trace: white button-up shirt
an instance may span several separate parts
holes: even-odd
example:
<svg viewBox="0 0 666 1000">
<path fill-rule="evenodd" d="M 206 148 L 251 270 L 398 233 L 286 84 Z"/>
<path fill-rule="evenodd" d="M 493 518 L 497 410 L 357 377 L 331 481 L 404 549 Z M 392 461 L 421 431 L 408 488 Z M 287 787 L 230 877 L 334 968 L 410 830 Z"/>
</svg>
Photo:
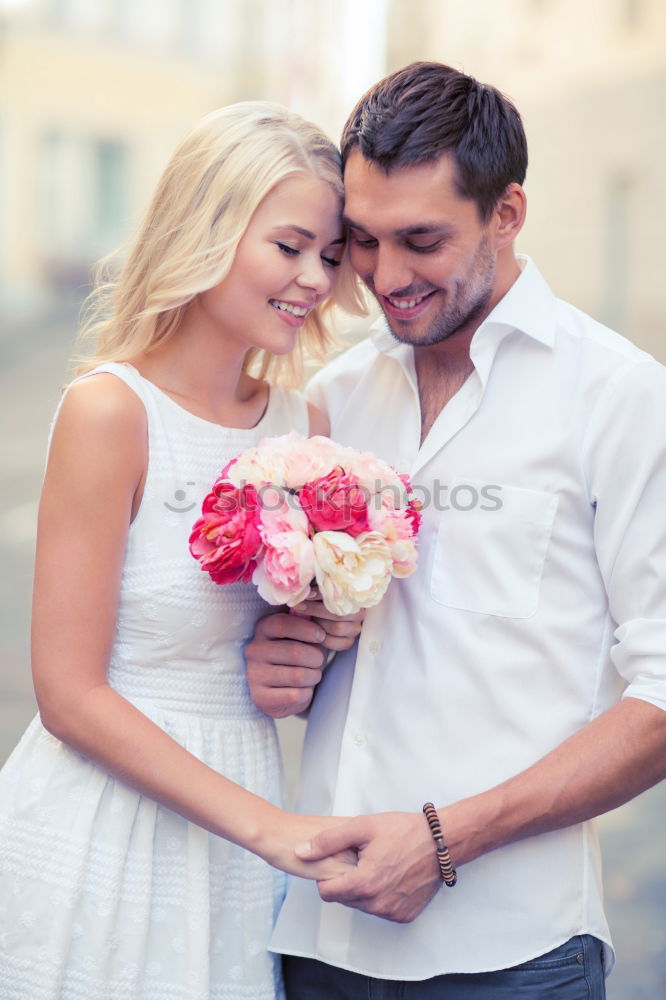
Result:
<svg viewBox="0 0 666 1000">
<path fill-rule="evenodd" d="M 349 815 L 390 810 L 419 811 L 426 800 L 441 806 L 483 791 L 526 769 L 625 694 L 666 706 L 666 370 L 642 350 L 553 296 L 534 265 L 527 261 L 519 278 L 477 331 L 470 347 L 475 371 L 440 414 L 421 447 L 419 403 L 412 348 L 396 342 L 382 321 L 372 337 L 333 362 L 313 380 L 310 398 L 330 416 L 333 439 L 374 451 L 411 475 L 424 503 L 418 570 L 407 580 L 393 580 L 381 604 L 368 612 L 357 650 L 338 656 L 319 686 L 308 722 L 298 809 L 307 813 Z M 577 934 L 591 933 L 611 947 L 602 902 L 599 852 L 594 821 L 504 846 L 462 867 L 456 889 L 442 889 L 412 924 L 397 924 L 336 904 L 321 903 L 314 883 L 293 878 L 272 942 L 274 950 L 305 956 L 379 978 L 417 980 L 452 972 L 468 973 L 509 967 L 544 953 Z"/>
</svg>

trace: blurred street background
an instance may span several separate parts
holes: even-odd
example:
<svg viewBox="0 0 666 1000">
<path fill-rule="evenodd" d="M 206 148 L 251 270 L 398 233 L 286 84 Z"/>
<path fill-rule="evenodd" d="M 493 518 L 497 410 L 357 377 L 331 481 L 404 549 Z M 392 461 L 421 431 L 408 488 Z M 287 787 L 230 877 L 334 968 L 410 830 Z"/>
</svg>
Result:
<svg viewBox="0 0 666 1000">
<path fill-rule="evenodd" d="M 0 764 L 35 711 L 28 664 L 29 610 L 37 503 L 49 423 L 63 383 L 92 262 L 130 235 L 172 148 L 193 122 L 213 108 L 242 99 L 275 99 L 321 124 L 335 139 L 359 94 L 382 75 L 417 58 L 445 61 L 499 87 L 514 99 L 525 120 L 531 153 L 527 184 L 529 218 L 518 249 L 533 256 L 556 293 L 605 322 L 666 362 L 663 296 L 666 135 L 666 4 L 659 0 L 346 0 L 0 0 L 0 562 Z M 609 914 L 619 962 L 609 982 L 609 1000 L 664 1000 L 666 996 L 666 784 L 601 819 Z M 282 725 L 288 776 L 293 789 L 302 730 L 300 722 Z"/>
</svg>

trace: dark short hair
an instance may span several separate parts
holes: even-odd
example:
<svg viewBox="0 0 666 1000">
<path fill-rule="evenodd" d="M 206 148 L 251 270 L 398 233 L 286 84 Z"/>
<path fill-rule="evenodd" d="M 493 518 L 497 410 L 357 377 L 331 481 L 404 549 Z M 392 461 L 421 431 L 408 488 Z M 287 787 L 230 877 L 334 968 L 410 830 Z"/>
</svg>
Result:
<svg viewBox="0 0 666 1000">
<path fill-rule="evenodd" d="M 472 77 L 443 64 L 430 62 L 415 62 L 379 81 L 360 100 L 352 112 L 343 130 L 341 145 L 343 165 L 354 148 L 358 148 L 364 157 L 386 170 L 434 161 L 444 153 L 451 153 L 455 163 L 458 194 L 476 202 L 481 219 L 487 221 L 499 199 L 510 183 L 523 184 L 527 167 L 527 145 L 521 117 L 512 103 L 494 87 L 482 84 Z"/>
</svg>

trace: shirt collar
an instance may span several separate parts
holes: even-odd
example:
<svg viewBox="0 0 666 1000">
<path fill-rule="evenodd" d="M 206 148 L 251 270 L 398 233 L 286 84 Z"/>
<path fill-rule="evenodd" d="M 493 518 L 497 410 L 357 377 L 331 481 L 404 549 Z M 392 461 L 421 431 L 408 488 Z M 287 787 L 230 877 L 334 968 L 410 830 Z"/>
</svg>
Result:
<svg viewBox="0 0 666 1000">
<path fill-rule="evenodd" d="M 554 342 L 557 322 L 557 300 L 536 266 L 527 255 L 518 254 L 517 259 L 520 269 L 519 276 L 474 334 L 473 342 L 483 337 L 485 333 L 494 327 L 503 327 L 518 331 L 547 346 L 552 346 Z"/>
<path fill-rule="evenodd" d="M 476 346 L 489 335 L 495 340 L 498 334 L 517 330 L 547 346 L 552 346 L 555 338 L 557 315 L 557 300 L 536 266 L 528 256 L 519 254 L 517 258 L 521 271 L 520 275 L 477 330 L 472 343 Z M 398 341 L 391 332 L 386 320 L 383 315 L 370 327 L 369 336 L 377 351 L 395 356 L 399 360 L 406 360 L 406 356 L 411 354 L 411 347 Z"/>
</svg>

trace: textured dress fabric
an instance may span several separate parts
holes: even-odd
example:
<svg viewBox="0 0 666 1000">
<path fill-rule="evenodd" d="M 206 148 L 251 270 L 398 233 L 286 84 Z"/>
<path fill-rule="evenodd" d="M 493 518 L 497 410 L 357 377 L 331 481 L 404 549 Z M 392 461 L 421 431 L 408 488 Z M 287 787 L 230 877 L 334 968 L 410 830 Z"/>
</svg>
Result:
<svg viewBox="0 0 666 1000">
<path fill-rule="evenodd" d="M 284 876 L 250 853 L 210 833 L 130 788 L 47 732 L 35 717 L 0 774 L 0 999 L 23 1000 L 272 1000 L 282 995 L 279 964 L 266 947 L 284 888 Z M 202 500 L 226 461 L 266 436 L 296 430 L 307 435 L 307 407 L 299 394 L 273 386 L 265 415 L 254 429 L 229 429 L 192 415 L 127 364 L 106 364 L 83 378 L 103 370 L 117 375 L 142 399 L 147 413 L 149 461 L 142 503 L 129 531 L 122 575 L 118 619 L 108 671 L 108 683 L 196 757 L 251 791 L 275 803 L 281 804 L 281 761 L 274 723 L 252 705 L 245 677 L 244 646 L 266 606 L 252 584 L 215 585 L 188 552 L 188 537 Z"/>
</svg>

